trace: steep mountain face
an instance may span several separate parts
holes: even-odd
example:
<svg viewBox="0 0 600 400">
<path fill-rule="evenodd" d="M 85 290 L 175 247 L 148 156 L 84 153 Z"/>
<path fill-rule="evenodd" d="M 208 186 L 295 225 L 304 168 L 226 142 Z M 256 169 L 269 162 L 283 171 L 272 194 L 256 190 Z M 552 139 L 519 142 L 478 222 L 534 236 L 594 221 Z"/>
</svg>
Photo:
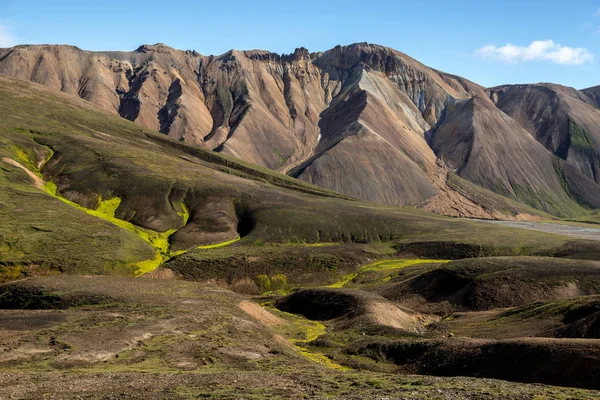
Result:
<svg viewBox="0 0 600 400">
<path fill-rule="evenodd" d="M 536 85 L 520 85 L 504 86 L 490 89 L 491 97 L 496 103 L 498 107 L 514 119 L 543 145 L 550 152 L 574 166 L 582 173 L 597 183 L 600 183 L 600 159 L 598 150 L 600 145 L 600 112 L 594 102 L 593 89 L 589 90 L 590 95 L 586 95 L 585 91 L 581 92 L 574 89 L 552 84 L 538 84 Z"/>
<path fill-rule="evenodd" d="M 449 102 L 470 97 L 472 91 L 482 91 L 477 85 L 430 69 L 401 53 L 379 46 L 360 44 L 336 48 L 324 53 L 310 53 L 305 49 L 297 49 L 293 54 L 284 56 L 262 51 L 232 51 L 217 57 L 204 57 L 195 52 L 175 50 L 161 44 L 141 47 L 131 53 L 89 52 L 68 46 L 20 46 L 0 52 L 0 73 L 40 83 L 81 97 L 146 127 L 158 130 L 175 138 L 234 156 L 358 198 L 394 205 L 418 204 L 435 195 L 439 189 L 430 178 L 436 171 L 436 158 L 424 136 L 437 122 Z"/>
<path fill-rule="evenodd" d="M 228 52 L 220 56 L 204 56 L 194 51 L 180 51 L 161 44 L 142 46 L 133 52 L 87 52 L 71 46 L 21 46 L 0 50 L 0 73 L 31 81 L 84 98 L 113 113 L 180 140 L 257 164 L 350 196 L 389 205 L 423 205 L 430 210 L 457 216 L 506 217 L 526 211 L 522 210 L 499 215 L 498 210 L 483 205 L 480 194 L 454 190 L 447 182 L 454 168 L 460 176 L 486 189 L 560 216 L 571 213 L 579 203 L 594 208 L 598 194 L 597 180 L 596 129 L 600 129 L 600 111 L 594 105 L 593 95 L 554 86 L 483 88 L 465 79 L 431 69 L 400 52 L 381 46 L 360 43 L 311 54 L 304 47 L 287 56 L 258 50 Z"/>
<path fill-rule="evenodd" d="M 574 181 L 587 183 L 587 190 L 583 193 L 586 203 L 596 208 L 600 206 L 600 198 L 595 184 L 579 172 L 568 170 L 571 174 L 568 179 L 562 178 L 561 173 L 563 167 L 559 159 L 550 153 L 515 121 L 500 110 L 486 97 L 475 96 L 470 99 L 462 101 L 448 108 L 446 118 L 436 131 L 431 141 L 432 147 L 445 163 L 455 170 L 458 175 L 478 185 L 556 215 L 566 215 L 562 205 L 570 203 L 569 190 L 563 184 Z"/>
<path fill-rule="evenodd" d="M 245 252 L 241 258 L 227 252 L 236 274 L 249 271 L 243 266 L 247 261 L 260 270 L 275 259 L 262 258 L 264 243 L 385 242 L 413 237 L 418 241 L 452 241 L 471 236 L 482 227 L 480 223 L 442 217 L 410 208 L 385 207 L 348 198 L 279 173 L 177 141 L 106 112 L 89 102 L 26 81 L 0 76 L 0 167 L 0 266 L 0 281 L 15 272 L 16 277 L 37 271 L 54 271 L 102 274 L 137 274 L 146 273 L 185 251 L 200 246 L 219 246 L 238 241 L 259 250 L 259 259 Z M 475 247 L 510 243 L 509 248 L 538 243 L 539 235 L 521 235 L 510 229 L 496 227 L 487 230 L 487 238 L 476 237 Z M 329 274 L 333 255 L 312 260 L 304 250 L 283 263 L 295 270 L 302 259 Z M 355 250 L 368 259 L 374 255 L 361 247 Z M 230 269 L 219 272 L 222 279 L 232 275 Z M 564 239 L 557 237 L 556 246 L 564 245 Z M 192 269 L 204 271 L 194 260 Z M 187 271 L 187 261 L 177 264 Z M 209 270 L 221 268 L 211 262 Z M 289 246 L 276 251 L 287 253 Z M 351 266 L 358 260 L 351 256 Z M 349 249 L 339 248 L 340 255 Z"/>
</svg>

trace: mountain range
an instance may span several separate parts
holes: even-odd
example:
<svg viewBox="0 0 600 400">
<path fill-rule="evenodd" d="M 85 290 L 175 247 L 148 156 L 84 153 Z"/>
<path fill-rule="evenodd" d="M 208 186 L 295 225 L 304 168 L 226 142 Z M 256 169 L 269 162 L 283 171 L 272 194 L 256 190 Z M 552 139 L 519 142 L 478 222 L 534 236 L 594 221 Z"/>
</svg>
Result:
<svg viewBox="0 0 600 400">
<path fill-rule="evenodd" d="M 381 46 L 357 44 L 316 54 L 301 48 L 288 56 L 253 50 L 208 57 L 159 45 L 143 46 L 131 53 L 88 52 L 69 46 L 21 46 L 0 50 L 0 387 L 10 398 L 141 398 L 299 398 L 552 398 L 600 399 L 600 301 L 600 229 L 584 221 L 600 221 L 598 182 L 599 88 L 577 90 L 549 84 L 488 88 L 429 68 L 403 54 Z M 553 221 L 485 221 L 431 214 L 494 219 L 548 219 Z"/>
<path fill-rule="evenodd" d="M 23 45 L 0 50 L 0 74 L 45 85 L 92 102 L 105 110 L 186 143 L 231 156 L 358 199 L 394 206 L 416 206 L 445 215 L 511 219 L 532 218 L 538 216 L 578 217 L 600 207 L 600 87 L 578 90 L 554 84 L 512 85 L 486 88 L 466 79 L 429 68 L 399 51 L 373 44 L 358 43 L 312 54 L 303 47 L 286 56 L 260 50 L 244 51 L 232 50 L 220 56 L 205 56 L 193 51 L 180 51 L 162 44 L 142 46 L 132 52 L 92 52 L 65 45 Z"/>
</svg>

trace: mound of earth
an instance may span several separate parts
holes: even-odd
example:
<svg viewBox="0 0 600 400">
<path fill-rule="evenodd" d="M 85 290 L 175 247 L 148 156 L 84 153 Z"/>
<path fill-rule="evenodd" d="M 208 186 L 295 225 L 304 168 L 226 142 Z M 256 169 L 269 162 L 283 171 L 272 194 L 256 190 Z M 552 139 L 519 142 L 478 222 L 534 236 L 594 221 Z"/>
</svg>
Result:
<svg viewBox="0 0 600 400">
<path fill-rule="evenodd" d="M 558 259 L 542 257 L 492 257 L 468 259 L 450 262 L 416 277 L 393 285 L 382 290 L 382 294 L 385 298 L 395 301 L 403 301 L 414 309 L 442 312 L 454 310 L 485 310 L 523 305 L 538 301 L 560 299 L 600 293 L 600 263 L 592 261 Z"/>
<path fill-rule="evenodd" d="M 564 328 L 558 330 L 557 336 L 561 337 L 576 338 L 587 338 L 600 339 L 600 298 L 594 295 L 593 299 L 588 299 L 587 304 L 580 304 L 566 312 L 563 318 Z"/>
<path fill-rule="evenodd" d="M 565 338 L 600 339 L 600 296 L 586 296 L 570 299 L 536 303 L 503 312 L 493 319 L 508 325 L 512 323 L 517 326 L 526 324 L 532 321 L 545 322 L 542 326 L 554 322 L 554 325 L 541 330 L 534 336 Z"/>
<path fill-rule="evenodd" d="M 336 279 L 338 270 L 349 270 L 358 264 L 364 264 L 372 257 L 382 255 L 375 246 L 367 244 L 350 244 L 324 243 L 318 246 L 252 246 L 237 252 L 231 248 L 191 251 L 174 258 L 165 263 L 164 268 L 185 279 L 190 280 L 224 279 L 231 281 L 245 277 L 253 278 L 260 274 L 266 274 L 270 276 L 281 273 L 300 281 L 303 285 L 316 284 Z"/>
<path fill-rule="evenodd" d="M 416 342 L 407 340 L 375 341 L 369 339 L 352 344 L 347 348 L 348 352 L 365 356 L 381 361 L 391 361 L 400 366 L 401 370 L 406 373 L 426 374 L 442 376 L 470 376 L 492 378 L 521 382 L 545 383 L 555 385 L 597 389 L 600 388 L 600 340 L 552 339 L 531 339 L 493 340 L 473 339 L 425 340 Z"/>
<path fill-rule="evenodd" d="M 464 243 L 432 241 L 422 242 L 401 243 L 394 246 L 400 255 L 408 255 L 417 257 L 431 259 L 452 260 L 485 256 L 486 249 L 484 246 Z"/>
<path fill-rule="evenodd" d="M 527 337 L 558 338 L 600 339 L 600 296 L 596 295 L 566 299 L 538 302 L 508 309 L 500 309 L 472 312 L 456 312 L 427 326 L 428 333 L 433 337 L 446 337 L 451 333 L 457 337 L 501 339 L 507 339 Z"/>
<path fill-rule="evenodd" d="M 311 320 L 329 321 L 334 329 L 341 329 L 369 325 L 382 325 L 417 333 L 422 330 L 422 318 L 408 310 L 401 308 L 389 301 L 375 294 L 356 290 L 340 289 L 322 289 L 302 289 L 277 300 L 275 305 L 279 310 L 295 314 L 300 314 Z"/>
<path fill-rule="evenodd" d="M 70 307 L 109 304 L 118 301 L 116 297 L 84 289 L 71 287 L 68 291 L 62 290 L 58 290 L 56 286 L 41 285 L 31 281 L 7 283 L 0 286 L 0 309 L 28 309 L 32 310 L 37 309 L 41 310 L 46 309 L 66 309 Z"/>
</svg>

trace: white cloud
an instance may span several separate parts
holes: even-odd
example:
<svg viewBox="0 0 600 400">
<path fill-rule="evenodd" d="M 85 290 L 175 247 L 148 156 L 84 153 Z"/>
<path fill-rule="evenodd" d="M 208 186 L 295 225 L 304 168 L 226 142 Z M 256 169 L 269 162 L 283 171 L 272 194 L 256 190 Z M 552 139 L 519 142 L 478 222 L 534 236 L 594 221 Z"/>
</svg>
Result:
<svg viewBox="0 0 600 400">
<path fill-rule="evenodd" d="M 0 23 L 0 48 L 10 47 L 15 45 L 17 44 L 17 40 L 16 39 L 11 33 L 9 29 L 6 25 L 1 25 Z"/>
<path fill-rule="evenodd" d="M 546 40 L 542 41 L 534 41 L 528 46 L 518 46 L 509 43 L 501 47 L 494 45 L 487 45 L 477 50 L 477 54 L 484 58 L 497 60 L 509 63 L 514 63 L 536 61 L 550 61 L 557 64 L 579 65 L 594 61 L 594 55 L 585 48 L 576 48 L 560 45 L 551 40 Z"/>
<path fill-rule="evenodd" d="M 595 11 L 593 15 L 595 17 L 600 17 L 600 9 L 599 9 Z"/>
</svg>

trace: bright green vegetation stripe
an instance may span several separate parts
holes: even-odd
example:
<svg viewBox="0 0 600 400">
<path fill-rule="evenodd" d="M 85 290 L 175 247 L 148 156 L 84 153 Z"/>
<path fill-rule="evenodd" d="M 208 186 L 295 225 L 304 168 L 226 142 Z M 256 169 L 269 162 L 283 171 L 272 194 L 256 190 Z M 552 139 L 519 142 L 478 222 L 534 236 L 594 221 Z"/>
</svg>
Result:
<svg viewBox="0 0 600 400">
<path fill-rule="evenodd" d="M 330 288 L 340 288 L 344 287 L 347 283 L 351 281 L 359 275 L 358 271 L 357 273 L 353 273 L 346 275 L 344 275 L 341 280 L 330 285 L 327 286 Z"/>
<path fill-rule="evenodd" d="M 338 246 L 342 243 L 336 242 L 323 242 L 311 243 L 307 243 L 304 241 L 299 241 L 297 242 L 276 243 L 272 243 L 273 246 L 280 247 L 325 247 Z"/>
<path fill-rule="evenodd" d="M 41 175 L 34 164 L 31 161 L 26 153 L 21 149 L 17 147 L 13 149 L 16 154 L 18 158 L 24 166 L 41 177 Z"/>
<path fill-rule="evenodd" d="M 373 271 L 390 270 L 399 269 L 414 265 L 430 263 L 442 263 L 449 262 L 449 260 L 425 259 L 395 259 L 391 260 L 384 260 L 380 261 L 370 264 L 361 267 L 361 272 L 368 271 Z"/>
<path fill-rule="evenodd" d="M 334 362 L 324 355 L 310 350 L 310 347 L 306 345 L 326 333 L 326 326 L 317 321 L 313 321 L 301 316 L 281 311 L 272 307 L 264 307 L 270 312 L 280 317 L 286 321 L 285 325 L 278 328 L 281 334 L 285 336 L 301 355 L 311 361 L 329 368 L 340 370 L 351 370 L 351 368 L 340 365 Z"/>
<path fill-rule="evenodd" d="M 241 239 L 239 235 L 236 238 L 222 242 L 213 244 L 207 245 L 196 246 L 195 249 L 211 249 L 223 247 L 229 245 L 238 241 Z"/>
<path fill-rule="evenodd" d="M 177 231 L 177 229 L 169 230 L 165 232 L 160 232 L 140 227 L 131 223 L 120 219 L 115 216 L 116 211 L 120 205 L 122 200 L 118 197 L 104 200 L 100 198 L 99 205 L 95 210 L 86 208 L 65 198 L 58 193 L 56 184 L 47 181 L 44 185 L 44 191 L 53 197 L 77 209 L 95 217 L 100 218 L 135 234 L 143 240 L 150 244 L 155 250 L 155 255 L 153 259 L 141 261 L 134 264 L 136 269 L 134 275 L 139 276 L 152 271 L 160 266 L 162 262 L 173 256 L 184 253 L 185 250 L 174 252 L 170 251 L 169 237 Z M 40 169 L 36 167 L 23 150 L 16 148 L 15 152 L 20 161 L 30 170 L 37 175 L 41 177 Z M 183 221 L 183 227 L 187 224 L 189 217 L 189 212 L 184 203 L 179 204 L 181 211 L 177 212 Z M 197 247 L 206 249 L 222 247 L 240 240 L 239 236 L 234 239 L 219 243 Z"/>
<path fill-rule="evenodd" d="M 160 232 L 140 227 L 131 223 L 115 217 L 115 213 L 121 203 L 121 199 L 117 197 L 107 200 L 101 200 L 100 204 L 96 210 L 88 209 L 61 196 L 57 192 L 56 184 L 49 182 L 45 186 L 45 191 L 54 197 L 78 209 L 96 217 L 103 219 L 129 231 L 134 233 L 154 247 L 156 251 L 155 258 L 139 262 L 135 264 L 136 268 L 135 276 L 140 276 L 152 271 L 160 266 L 164 261 L 173 256 L 185 253 L 185 250 L 174 252 L 170 250 L 169 237 L 177 231 L 177 229 L 169 230 L 165 232 Z M 240 240 L 239 236 L 231 240 L 204 246 L 199 246 L 196 248 L 205 249 L 216 248 L 226 246 Z M 180 205 L 181 211 L 177 213 L 182 217 L 184 227 L 189 218 L 189 212 L 183 203 Z"/>
<path fill-rule="evenodd" d="M 90 215 L 100 218 L 128 231 L 132 232 L 155 248 L 156 253 L 153 259 L 141 261 L 135 264 L 136 269 L 135 274 L 137 276 L 147 273 L 155 269 L 167 258 L 171 255 L 169 247 L 168 237 L 177 230 L 170 230 L 166 232 L 159 232 L 139 227 L 129 222 L 116 218 L 115 213 L 121 202 L 120 198 L 116 197 L 106 200 L 101 199 L 98 208 L 94 210 L 86 208 L 63 197 L 58 194 L 56 185 L 52 182 L 49 182 L 44 185 L 45 192 L 69 205 Z"/>
<path fill-rule="evenodd" d="M 334 288 L 341 288 L 364 272 L 373 271 L 391 271 L 404 268 L 409 266 L 422 264 L 435 263 L 445 263 L 450 261 L 448 260 L 420 259 L 395 259 L 391 260 L 385 260 L 362 266 L 356 272 L 349 274 L 343 276 L 341 280 L 330 285 L 327 287 Z"/>
</svg>

